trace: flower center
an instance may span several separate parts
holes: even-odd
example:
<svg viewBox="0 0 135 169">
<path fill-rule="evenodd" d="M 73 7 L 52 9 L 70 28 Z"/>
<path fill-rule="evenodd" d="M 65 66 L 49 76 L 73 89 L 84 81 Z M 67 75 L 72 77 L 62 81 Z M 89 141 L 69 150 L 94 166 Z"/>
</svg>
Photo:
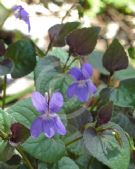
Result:
<svg viewBox="0 0 135 169">
<path fill-rule="evenodd" d="M 53 114 L 48 111 L 49 112 L 45 112 L 45 113 L 41 115 L 41 117 L 43 120 L 50 119 L 54 118 L 56 115 L 54 112 Z"/>
</svg>

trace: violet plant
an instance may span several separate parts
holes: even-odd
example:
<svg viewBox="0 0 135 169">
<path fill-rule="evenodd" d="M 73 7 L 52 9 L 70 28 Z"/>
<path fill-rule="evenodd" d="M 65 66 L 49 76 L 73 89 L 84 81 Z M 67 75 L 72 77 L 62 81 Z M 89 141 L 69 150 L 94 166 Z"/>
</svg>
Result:
<svg viewBox="0 0 135 169">
<path fill-rule="evenodd" d="M 99 37 L 100 27 L 94 27 L 82 28 L 80 22 L 67 22 L 69 23 L 58 24 L 50 28 L 48 32 L 50 39 L 50 43 L 47 51 L 43 51 L 37 47 L 35 43 L 30 38 L 17 40 L 9 45 L 3 40 L 0 41 L 0 75 L 4 76 L 3 81 L 3 94 L 1 102 L 0 117 L 0 160 L 4 165 L 12 167 L 16 169 L 84 169 L 125 169 L 134 168 L 134 139 L 135 133 L 134 126 L 135 89 L 134 85 L 135 79 L 134 75 L 135 69 L 129 77 L 127 75 L 131 66 L 125 49 L 117 39 L 112 40 L 104 54 L 100 55 L 94 50 Z M 35 90 L 30 97 L 21 100 L 10 106 L 7 105 L 8 97 L 6 96 L 7 80 L 7 74 L 11 74 L 14 79 L 16 79 L 27 75 L 33 71 L 34 77 Z M 30 23 L 28 13 L 20 5 L 13 8 L 16 17 L 21 19 L 27 23 L 30 32 Z M 95 68 L 99 71 L 100 77 L 100 84 L 93 80 Z M 69 45 L 69 50 L 63 49 L 65 45 Z"/>
</svg>

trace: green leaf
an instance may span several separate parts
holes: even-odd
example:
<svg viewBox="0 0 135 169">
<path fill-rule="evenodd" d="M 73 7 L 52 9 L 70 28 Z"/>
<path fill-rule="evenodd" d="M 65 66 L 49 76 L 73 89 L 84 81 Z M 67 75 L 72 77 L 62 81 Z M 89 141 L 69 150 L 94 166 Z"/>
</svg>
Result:
<svg viewBox="0 0 135 169">
<path fill-rule="evenodd" d="M 110 98 L 114 103 L 116 105 L 123 107 L 135 107 L 135 84 L 134 86 L 135 82 L 135 78 L 131 79 L 128 79 L 121 81 L 119 87 L 113 90 L 111 94 L 111 98 Z"/>
<path fill-rule="evenodd" d="M 135 48 L 131 47 L 129 49 L 128 47 L 128 52 L 131 59 L 135 59 Z"/>
<path fill-rule="evenodd" d="M 77 55 L 87 55 L 91 53 L 94 49 L 94 46 L 95 48 L 97 42 L 98 36 L 100 29 L 99 27 L 92 27 L 90 28 L 84 28 L 78 29 L 72 32 L 67 36 L 66 41 L 70 48 L 71 53 L 76 56 Z"/>
<path fill-rule="evenodd" d="M 114 78 L 118 79 L 119 80 L 123 80 L 133 78 L 135 78 L 135 68 L 131 65 L 129 65 L 126 69 L 118 71 L 117 70 L 114 74 Z"/>
<path fill-rule="evenodd" d="M 12 106 L 8 109 L 9 114 L 11 114 L 15 119 L 15 120 L 23 125 L 28 128 L 30 128 L 32 122 L 39 114 L 35 109 L 32 104 L 31 99 L 32 98 L 28 98 L 18 102 Z"/>
<path fill-rule="evenodd" d="M 28 98 L 20 101 L 19 101 L 8 109 L 8 113 L 12 115 L 16 121 L 17 122 L 18 122 L 23 125 L 27 128 L 30 128 L 31 125 L 34 120 L 35 119 L 40 115 L 39 112 L 38 113 L 32 104 L 31 98 Z M 64 112 L 62 110 L 59 114 L 59 115 L 66 126 L 66 116 Z"/>
<path fill-rule="evenodd" d="M 128 58 L 123 46 L 120 43 L 117 39 L 114 39 L 110 46 L 108 48 L 103 56 L 103 64 L 106 69 L 112 74 L 115 71 L 121 70 L 127 68 L 128 66 Z"/>
<path fill-rule="evenodd" d="M 59 139 L 58 138 L 52 139 L 45 138 L 45 136 L 44 135 L 40 136 L 40 137 L 36 139 L 31 137 L 22 145 L 24 150 L 30 154 L 31 156 L 44 162 L 51 163 L 53 163 L 59 160 L 65 153 L 65 146 L 63 142 Z"/>
<path fill-rule="evenodd" d="M 36 63 L 36 54 L 35 49 L 31 41 L 29 40 L 20 40 L 14 43 L 9 46 L 6 53 L 6 57 L 10 58 L 13 62 L 14 63 L 14 67 L 12 72 L 11 74 L 13 78 L 18 78 L 26 75 L 33 71 L 35 67 Z"/>
<path fill-rule="evenodd" d="M 111 121 L 115 122 L 116 123 L 122 127 L 130 136 L 134 138 L 135 136 L 135 122 L 134 113 L 133 115 L 134 109 L 132 108 L 122 107 L 114 106 L 113 111 L 113 115 Z"/>
<path fill-rule="evenodd" d="M 74 30 L 79 27 L 80 23 L 81 22 L 68 22 L 64 24 L 57 24 L 50 28 L 48 32 L 49 33 L 50 41 L 52 42 L 52 46 L 60 47 L 65 46 L 65 39 L 68 34 Z"/>
<path fill-rule="evenodd" d="M 58 163 L 58 169 L 70 169 L 68 168 L 73 169 L 79 169 L 79 168 L 75 162 L 71 159 L 68 157 L 63 157 Z"/>
<path fill-rule="evenodd" d="M 10 145 L 8 141 L 3 141 L 5 140 L 0 139 L 0 161 L 6 161 L 10 159 L 13 154 L 14 150 L 14 148 Z M 0 109 L 0 130 L 6 133 L 6 134 L 10 133 L 10 125 L 12 124 L 13 120 L 13 118 L 8 113 L 3 111 L 3 110 Z"/>
<path fill-rule="evenodd" d="M 7 112 L 2 110 L 1 108 L 0 111 L 0 130 L 6 133 L 8 133 L 10 131 L 10 127 L 11 125 L 14 121 L 13 117 L 8 113 Z"/>
<path fill-rule="evenodd" d="M 52 56 L 48 56 L 40 60 L 37 65 L 35 69 L 35 80 L 36 90 L 37 90 L 44 94 L 44 93 L 49 91 L 50 88 L 53 92 L 54 91 L 58 90 L 64 94 L 66 93 L 67 88 L 71 82 L 71 79 L 69 75 L 67 74 L 60 73 L 60 70 L 58 70 L 58 67 L 60 67 L 60 63 L 58 58 Z"/>
<path fill-rule="evenodd" d="M 46 164 L 41 162 L 38 164 L 38 169 L 48 169 Z"/>
<path fill-rule="evenodd" d="M 9 160 L 12 156 L 14 152 L 14 148 L 7 142 L 9 141 L 4 141 L 0 139 L 0 161 L 5 161 Z"/>
<path fill-rule="evenodd" d="M 57 73 L 53 79 L 50 79 L 50 81 L 48 81 L 48 88 L 49 86 L 48 90 L 49 88 L 53 90 L 51 91 L 58 91 L 56 90 L 60 91 L 63 95 L 66 95 L 66 90 L 67 92 L 68 87 L 71 83 L 72 81 L 69 75 L 67 74 L 63 74 L 59 73 L 58 75 Z"/>
<path fill-rule="evenodd" d="M 58 48 L 55 48 L 55 47 L 47 54 L 53 56 L 54 56 L 59 59 L 62 64 L 66 64 L 65 63 L 68 57 L 68 54 L 64 49 L 56 47 Z"/>
<path fill-rule="evenodd" d="M 114 123 L 107 123 L 109 124 L 103 126 L 106 128 L 111 128 L 109 129 L 107 129 L 98 133 L 94 128 L 87 128 L 84 133 L 84 143 L 86 147 L 90 154 L 98 160 L 112 169 L 127 169 L 129 164 L 130 156 L 130 148 L 129 143 L 124 131 L 123 131 L 121 127 L 120 127 Z M 117 131 L 117 136 L 116 138 L 113 134 L 115 130 L 115 135 Z M 112 130 L 110 129 L 112 128 Z"/>
<path fill-rule="evenodd" d="M 5 141 L 0 138 L 0 161 L 6 161 L 10 159 L 13 154 L 14 148 L 12 147 L 11 146 L 8 141 Z M 12 117 L 6 112 L 1 109 L 0 110 L 0 131 L 1 131 L 7 134 L 10 133 L 10 126 L 13 121 Z"/>
<path fill-rule="evenodd" d="M 51 56 L 46 56 L 48 57 L 45 57 L 39 60 L 37 64 L 34 72 L 35 84 L 37 90 L 44 94 L 44 92 L 48 91 L 50 83 L 51 80 L 58 74 L 57 69 L 60 65 L 59 59 L 55 57 Z"/>
<path fill-rule="evenodd" d="M 93 157 L 90 156 L 86 151 L 85 149 L 85 153 L 79 156 L 75 161 L 79 167 L 79 169 L 92 169 L 87 167 L 92 164 L 90 164 L 90 163 Z M 93 169 L 95 169 L 94 167 Z M 98 169 L 97 167 L 96 169 Z M 100 167 L 100 169 L 101 169 L 101 168 Z"/>
</svg>

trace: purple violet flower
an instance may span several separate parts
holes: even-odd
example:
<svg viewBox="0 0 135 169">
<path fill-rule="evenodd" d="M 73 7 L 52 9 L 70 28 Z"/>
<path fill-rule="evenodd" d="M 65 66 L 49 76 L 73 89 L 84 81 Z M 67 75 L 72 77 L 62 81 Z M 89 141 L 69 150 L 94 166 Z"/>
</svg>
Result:
<svg viewBox="0 0 135 169">
<path fill-rule="evenodd" d="M 30 32 L 31 27 L 30 26 L 29 14 L 28 13 L 21 5 L 16 6 L 18 5 L 15 6 L 12 8 L 15 12 L 15 17 L 20 19 L 24 21 L 28 26 L 28 31 Z"/>
<path fill-rule="evenodd" d="M 56 113 L 60 111 L 60 110 L 63 105 L 63 97 L 61 93 L 59 92 L 54 92 L 51 98 L 49 98 L 46 96 L 41 95 L 39 92 L 34 92 L 32 95 L 32 103 L 35 108 L 40 114 L 40 116 L 34 120 L 31 126 L 31 135 L 36 138 L 43 132 L 44 133 L 46 137 L 50 138 L 54 136 L 56 134 L 64 135 L 66 134 L 66 130 L 65 127 L 62 122 L 60 118 Z"/>
<path fill-rule="evenodd" d="M 72 68 L 69 72 L 69 73 L 75 80 L 75 82 L 69 86 L 68 90 L 67 91 L 67 96 L 70 98 L 74 96 L 75 96 L 82 102 L 84 102 L 88 100 L 90 96 L 91 95 L 95 93 L 96 91 L 96 87 L 91 80 L 90 77 L 92 77 L 93 73 L 93 69 L 91 65 L 87 63 L 85 63 L 85 65 L 84 63 L 80 69 L 76 67 Z"/>
</svg>

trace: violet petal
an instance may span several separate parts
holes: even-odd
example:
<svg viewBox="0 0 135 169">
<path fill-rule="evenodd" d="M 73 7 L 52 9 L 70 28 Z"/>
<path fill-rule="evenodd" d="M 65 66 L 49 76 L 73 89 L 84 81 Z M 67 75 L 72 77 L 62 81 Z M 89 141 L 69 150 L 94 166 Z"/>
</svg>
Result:
<svg viewBox="0 0 135 169">
<path fill-rule="evenodd" d="M 97 90 L 96 87 L 90 79 L 87 83 L 90 94 L 94 94 Z"/>
<path fill-rule="evenodd" d="M 76 89 L 76 95 L 78 99 L 82 102 L 84 102 L 88 100 L 89 96 L 89 89 L 86 83 L 83 84 L 79 85 L 78 85 Z"/>
<path fill-rule="evenodd" d="M 82 72 L 85 78 L 90 78 L 91 77 L 93 73 L 93 69 L 91 65 L 87 63 L 86 63 L 82 65 Z"/>
<path fill-rule="evenodd" d="M 43 123 L 43 130 L 46 137 L 51 138 L 56 134 L 54 133 L 56 133 L 53 119 L 46 119 L 48 120 L 44 120 Z"/>
<path fill-rule="evenodd" d="M 43 96 L 38 92 L 33 92 L 32 95 L 32 103 L 35 108 L 38 112 L 43 113 L 47 111 L 48 110 L 48 106 L 46 98 Z"/>
<path fill-rule="evenodd" d="M 69 71 L 69 74 L 76 80 L 83 80 L 83 75 L 80 69 L 76 67 L 75 67 L 73 68 Z"/>
<path fill-rule="evenodd" d="M 67 96 L 70 98 L 74 96 L 76 91 L 77 83 L 74 83 L 70 85 L 67 90 Z"/>
<path fill-rule="evenodd" d="M 42 123 L 43 125 L 43 120 L 40 118 L 38 118 L 34 120 L 31 126 L 30 133 L 31 131 L 31 136 L 37 138 L 43 131 L 43 127 Z"/>
<path fill-rule="evenodd" d="M 55 124 L 55 129 L 57 133 L 61 135 L 65 135 L 66 133 L 66 129 L 59 116 L 56 116 L 54 120 Z"/>
<path fill-rule="evenodd" d="M 64 103 L 63 98 L 63 97 L 61 93 L 60 92 L 57 92 L 53 93 L 53 94 L 50 100 L 49 105 L 50 112 L 54 113 L 55 112 L 59 112 L 60 110 L 63 105 L 63 101 Z"/>
</svg>

